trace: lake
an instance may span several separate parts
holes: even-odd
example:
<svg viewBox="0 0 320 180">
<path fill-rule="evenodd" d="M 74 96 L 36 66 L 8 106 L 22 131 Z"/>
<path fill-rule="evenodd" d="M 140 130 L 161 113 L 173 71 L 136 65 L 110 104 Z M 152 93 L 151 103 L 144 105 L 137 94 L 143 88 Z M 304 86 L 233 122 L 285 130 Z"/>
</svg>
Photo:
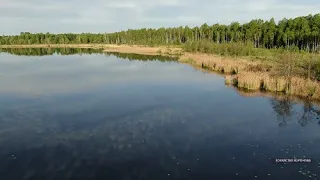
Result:
<svg viewBox="0 0 320 180">
<path fill-rule="evenodd" d="M 320 174 L 320 111 L 317 103 L 277 95 L 261 96 L 251 96 L 249 92 L 240 92 L 233 88 L 225 86 L 223 76 L 197 70 L 188 65 L 179 63 L 172 58 L 155 56 L 142 56 L 130 54 L 108 53 L 104 54 L 97 50 L 64 49 L 60 50 L 36 49 L 13 50 L 1 50 L 0 57 L 0 180 L 8 180 L 70 180 L 93 179 L 131 180 L 200 179 L 291 179 L 295 180 L 312 179 L 316 180 Z M 277 162 L 287 158 L 287 162 Z M 301 162 L 289 162 L 294 159 Z"/>
</svg>

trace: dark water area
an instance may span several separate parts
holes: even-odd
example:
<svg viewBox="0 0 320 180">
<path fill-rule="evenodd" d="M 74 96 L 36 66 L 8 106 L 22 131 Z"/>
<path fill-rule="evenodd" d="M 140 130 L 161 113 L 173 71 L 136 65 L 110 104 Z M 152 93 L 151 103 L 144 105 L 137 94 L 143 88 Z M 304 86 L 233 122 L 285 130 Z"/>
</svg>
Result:
<svg viewBox="0 0 320 180">
<path fill-rule="evenodd" d="M 245 97 L 234 89 L 225 86 L 223 77 L 198 71 L 187 65 L 157 57 L 119 54 L 105 54 L 100 52 L 63 55 L 56 52 L 45 56 L 40 55 L 22 56 L 7 51 L 0 54 L 0 180 L 71 180 L 94 179 L 134 180 L 213 179 L 289 179 L 298 180 L 311 179 L 316 180 L 320 174 L 320 135 L 319 106 L 315 103 L 307 101 L 297 101 L 289 97 Z M 288 163 L 277 163 L 276 159 L 304 159 L 312 162 Z"/>
</svg>

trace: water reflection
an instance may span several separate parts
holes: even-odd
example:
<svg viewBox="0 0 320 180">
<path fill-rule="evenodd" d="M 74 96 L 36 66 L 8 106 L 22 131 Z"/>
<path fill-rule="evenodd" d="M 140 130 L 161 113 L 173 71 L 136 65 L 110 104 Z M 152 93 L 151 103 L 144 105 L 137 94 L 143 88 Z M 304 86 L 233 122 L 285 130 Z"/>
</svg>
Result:
<svg viewBox="0 0 320 180">
<path fill-rule="evenodd" d="M 303 127 L 307 125 L 311 122 L 316 122 L 319 120 L 320 114 L 320 103 L 316 101 L 313 101 L 309 99 L 290 96 L 283 94 L 272 93 L 262 92 L 253 92 L 243 91 L 239 90 L 239 94 L 246 97 L 267 97 L 270 99 L 270 103 L 273 109 L 277 116 L 278 124 L 279 122 L 279 127 L 283 127 L 285 126 L 290 122 L 297 117 L 298 123 Z M 302 104 L 301 108 L 294 107 L 298 105 L 298 104 Z"/>
<path fill-rule="evenodd" d="M 103 49 L 83 48 L 0 48 L 0 53 L 7 53 L 19 56 L 48 56 L 56 54 L 61 55 L 66 55 L 85 54 L 89 54 L 102 53 Z"/>
<path fill-rule="evenodd" d="M 18 105 L 8 108 L 1 108 L 0 139 L 1 152 L 0 175 L 3 179 L 49 179 L 81 179 L 100 178 L 123 179 L 194 179 L 200 177 L 205 180 L 213 177 L 235 179 L 249 179 L 256 176 L 260 179 L 267 179 L 272 175 L 272 179 L 285 178 L 289 172 L 299 179 L 307 179 L 310 175 L 315 178 L 319 169 L 317 164 L 319 159 L 319 153 L 306 153 L 305 149 L 317 148 L 317 144 L 306 146 L 304 141 L 303 134 L 298 134 L 299 138 L 293 142 L 302 145 L 294 148 L 292 141 L 283 137 L 274 137 L 273 133 L 264 134 L 255 128 L 254 124 L 246 124 L 251 115 L 246 115 L 246 119 L 242 119 L 236 124 L 230 122 L 223 126 L 216 121 L 206 121 L 200 118 L 202 112 L 194 106 L 188 104 L 194 100 L 183 101 L 162 105 L 149 106 L 132 111 L 125 106 L 119 111 L 120 105 L 112 109 L 105 108 L 109 103 L 105 101 L 101 104 L 96 104 L 93 109 L 87 108 L 79 111 L 77 105 L 65 112 L 56 111 L 56 107 L 64 103 L 70 105 L 69 99 L 59 99 L 49 105 L 43 103 Z M 312 157 L 315 163 L 311 164 L 291 165 L 275 165 L 270 158 L 294 157 L 292 155 Z M 294 119 L 292 111 L 293 106 L 286 104 L 286 100 L 278 99 L 272 101 L 280 101 L 272 104 L 281 118 L 290 116 Z M 308 141 L 317 139 L 313 136 Z M 290 154 L 285 153 L 279 149 L 285 150 Z M 247 130 L 250 134 L 244 135 Z M 262 136 L 259 140 L 255 138 Z M 135 103 L 140 107 L 139 103 Z"/>
<path fill-rule="evenodd" d="M 132 60 L 151 61 L 169 61 L 178 60 L 178 57 L 174 57 L 155 55 L 130 54 L 129 53 L 107 52 L 103 52 L 103 49 L 83 48 L 4 48 L 0 49 L 0 53 L 8 53 L 13 55 L 22 56 L 48 56 L 56 54 L 59 55 L 66 55 L 87 54 L 89 55 L 94 54 L 104 54 L 107 56 L 115 56 L 122 59 Z"/>
<path fill-rule="evenodd" d="M 146 61 L 155 61 L 155 60 L 164 62 L 171 61 L 177 61 L 178 59 L 178 57 L 167 56 L 157 55 L 150 55 L 132 54 L 123 53 L 111 52 L 105 52 L 106 55 L 110 55 L 115 56 L 122 59 L 127 59 L 133 61 L 139 60 Z"/>
<path fill-rule="evenodd" d="M 10 56 L 4 53 L 0 55 L 0 92 L 9 94 L 20 93 L 26 93 L 35 95 L 40 94 L 65 93 L 95 88 L 101 86 L 105 86 L 105 88 L 112 87 L 111 84 L 128 83 L 133 83 L 137 81 L 146 81 L 150 82 L 160 80 L 167 83 L 180 79 L 181 83 L 188 80 L 181 74 L 186 66 L 181 66 L 172 59 L 159 59 L 159 56 L 148 56 L 133 54 L 129 54 L 107 53 L 106 55 L 102 53 L 86 54 L 84 52 L 90 53 L 92 51 L 81 49 L 82 55 L 74 54 L 76 55 L 62 56 L 58 54 L 53 56 L 41 56 L 37 57 L 26 54 L 26 57 L 14 56 Z M 119 58 L 116 56 L 135 58 L 138 60 L 132 61 L 125 59 Z M 192 81 L 197 80 L 197 78 L 187 75 L 189 77 L 188 81 Z M 163 62 L 171 62 L 170 67 Z M 57 51 L 50 50 L 48 52 L 52 53 Z M 55 49 L 61 52 L 63 49 Z M 71 49 L 65 52 L 72 52 Z M 162 77 L 157 75 L 162 73 Z M 165 73 L 169 71 L 171 73 Z"/>
<path fill-rule="evenodd" d="M 8 95 L 8 91 L 0 91 L 0 179 L 20 180 L 25 179 L 35 180 L 52 179 L 66 180 L 87 179 L 208 179 L 287 179 L 289 174 L 293 180 L 315 179 L 319 176 L 320 162 L 320 133 L 318 124 L 319 106 L 314 102 L 298 100 L 291 97 L 270 95 L 259 97 L 255 94 L 238 92 L 245 96 L 256 96 L 252 98 L 239 96 L 235 90 L 225 87 L 223 83 L 224 79 L 215 75 L 201 73 L 178 63 L 166 61 L 122 61 L 111 54 L 99 55 L 85 56 L 52 56 L 36 58 L 44 61 L 34 61 L 34 57 L 19 57 L 19 63 L 12 63 L 10 57 L 2 59 L 5 63 L 1 64 L 0 85 L 1 90 L 23 89 L 17 93 Z M 273 158 L 294 158 L 312 158 L 312 164 L 275 164 Z M 21 97 L 27 90 L 34 91 L 49 92 L 49 94 L 34 96 L 27 94 Z M 22 72 L 23 76 L 12 78 Z M 70 88 L 69 91 L 61 91 L 66 87 Z M 133 58 L 133 55 L 120 56 Z M 15 83 L 5 84 L 9 81 Z"/>
<path fill-rule="evenodd" d="M 319 106 L 314 105 L 310 100 L 305 99 L 303 103 L 303 113 L 300 119 L 299 118 L 299 123 L 301 126 L 305 126 L 311 121 L 315 119 L 317 119 L 318 121 L 320 114 L 320 110 Z M 320 124 L 320 121 L 319 122 Z"/>
<path fill-rule="evenodd" d="M 276 112 L 279 125 L 279 127 L 282 127 L 287 125 L 287 122 L 292 120 L 293 109 L 293 105 L 294 105 L 290 97 L 286 96 L 284 97 L 279 98 L 275 97 L 274 99 L 271 99 L 271 103 L 272 107 L 274 110 Z"/>
</svg>

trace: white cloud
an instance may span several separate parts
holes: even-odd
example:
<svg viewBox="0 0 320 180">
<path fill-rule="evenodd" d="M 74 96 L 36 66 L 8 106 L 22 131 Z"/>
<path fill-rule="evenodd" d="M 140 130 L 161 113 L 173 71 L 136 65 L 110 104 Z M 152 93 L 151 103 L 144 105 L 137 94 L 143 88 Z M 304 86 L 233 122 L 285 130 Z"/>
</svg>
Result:
<svg viewBox="0 0 320 180">
<path fill-rule="evenodd" d="M 289 2 L 284 0 L 185 0 L 94 0 L 90 1 L 82 0 L 70 0 L 66 1 L 62 0 L 0 0 L 0 22 L 2 26 L 0 34 L 6 34 L 19 33 L 22 31 L 32 30 L 34 32 L 109 32 L 135 28 L 149 27 L 153 28 L 166 26 L 195 25 L 199 25 L 205 23 L 211 24 L 218 23 L 229 23 L 233 21 L 247 22 L 254 18 L 271 19 L 269 18 L 274 17 L 279 20 L 285 17 L 289 18 L 298 16 L 318 13 L 320 8 L 320 3 L 315 0 L 294 0 Z"/>
<path fill-rule="evenodd" d="M 192 23 L 196 23 L 194 22 L 198 23 L 201 22 L 201 18 L 193 16 L 179 16 L 172 18 L 168 17 L 166 18 L 160 17 L 144 18 L 137 21 L 142 22 L 146 22 L 163 23 L 167 23 L 178 22 L 185 23 L 187 22 Z"/>
</svg>

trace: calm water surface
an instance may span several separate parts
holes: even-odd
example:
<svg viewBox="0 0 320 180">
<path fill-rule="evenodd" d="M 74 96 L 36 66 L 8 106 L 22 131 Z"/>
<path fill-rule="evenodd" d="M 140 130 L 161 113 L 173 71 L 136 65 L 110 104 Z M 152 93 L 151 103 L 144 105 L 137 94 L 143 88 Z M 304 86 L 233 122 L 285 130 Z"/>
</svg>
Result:
<svg viewBox="0 0 320 180">
<path fill-rule="evenodd" d="M 320 123 L 318 117 L 320 113 L 318 106 L 306 101 L 293 101 L 289 98 L 269 97 L 243 97 L 234 89 L 225 86 L 223 77 L 198 71 L 189 66 L 157 57 L 142 56 L 143 61 L 134 55 L 88 54 L 75 51 L 68 56 L 60 55 L 65 53 L 44 53 L 40 50 L 30 56 L 20 56 L 26 53 L 0 53 L 0 180 L 65 180 L 100 179 L 124 180 L 207 179 L 298 179 L 320 179 Z M 274 158 L 295 158 L 310 158 L 312 163 L 276 163 Z M 51 54 L 45 57 L 35 55 Z"/>
</svg>

